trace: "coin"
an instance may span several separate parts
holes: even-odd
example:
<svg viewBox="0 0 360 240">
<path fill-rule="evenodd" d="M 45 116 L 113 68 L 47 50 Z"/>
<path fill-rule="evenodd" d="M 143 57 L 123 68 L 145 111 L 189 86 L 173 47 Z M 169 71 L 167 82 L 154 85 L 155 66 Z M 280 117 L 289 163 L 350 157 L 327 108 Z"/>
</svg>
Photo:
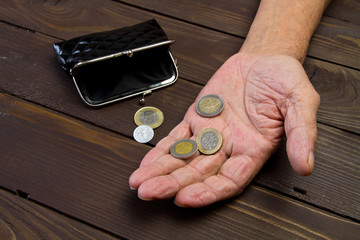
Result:
<svg viewBox="0 0 360 240">
<path fill-rule="evenodd" d="M 220 148 L 222 144 L 222 137 L 220 133 L 220 132 L 213 128 L 207 128 L 203 130 L 202 130 L 197 137 L 196 141 L 200 152 L 204 154 L 213 154 L 217 152 Z"/>
<path fill-rule="evenodd" d="M 175 157 L 180 159 L 184 159 L 188 158 L 192 156 L 197 152 L 198 148 L 197 143 L 194 141 L 190 139 L 181 139 L 183 140 L 179 140 L 173 144 L 170 150 L 171 155 Z"/>
<path fill-rule="evenodd" d="M 133 133 L 133 136 L 136 141 L 140 143 L 146 143 L 153 139 L 154 133 L 154 131 L 150 126 L 146 125 L 141 125 L 136 128 Z"/>
<path fill-rule="evenodd" d="M 136 112 L 134 116 L 134 120 L 137 125 L 137 126 L 146 125 L 147 125 L 154 129 L 160 126 L 163 122 L 164 118 L 163 114 L 158 108 L 152 107 L 143 107 Z"/>
<path fill-rule="evenodd" d="M 224 107 L 224 102 L 220 96 L 214 94 L 210 94 L 202 97 L 197 101 L 196 108 L 197 113 L 202 116 L 207 117 L 213 117 L 218 115 L 219 114 L 220 114 Z"/>
</svg>

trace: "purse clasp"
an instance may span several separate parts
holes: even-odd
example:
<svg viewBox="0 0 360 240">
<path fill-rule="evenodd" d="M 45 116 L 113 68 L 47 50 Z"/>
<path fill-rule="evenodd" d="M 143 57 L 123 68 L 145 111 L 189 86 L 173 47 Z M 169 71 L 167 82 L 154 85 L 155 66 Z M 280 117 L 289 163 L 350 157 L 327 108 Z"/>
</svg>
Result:
<svg viewBox="0 0 360 240">
<path fill-rule="evenodd" d="M 140 100 L 139 103 L 142 105 L 146 104 L 145 103 L 145 95 L 151 94 L 153 92 L 150 90 L 146 90 L 148 91 L 143 92 L 143 96 Z"/>
<path fill-rule="evenodd" d="M 122 53 L 125 54 L 129 57 L 132 57 L 133 55 L 133 51 L 131 50 L 127 50 Z"/>
</svg>

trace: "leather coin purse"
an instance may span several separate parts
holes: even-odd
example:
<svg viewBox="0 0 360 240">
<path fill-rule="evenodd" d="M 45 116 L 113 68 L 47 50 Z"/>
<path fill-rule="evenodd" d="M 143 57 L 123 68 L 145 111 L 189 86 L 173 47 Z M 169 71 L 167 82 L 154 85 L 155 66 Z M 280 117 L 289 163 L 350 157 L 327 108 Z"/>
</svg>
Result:
<svg viewBox="0 0 360 240">
<path fill-rule="evenodd" d="M 168 38 L 155 19 L 148 21 L 132 26 L 105 32 L 100 32 L 86 35 L 53 44 L 54 50 L 60 65 L 73 80 L 78 91 L 82 99 L 90 106 L 99 106 L 117 101 L 137 95 L 150 93 L 153 90 L 167 86 L 174 83 L 178 77 L 178 70 L 174 59 L 170 51 L 170 45 L 175 41 Z"/>
</svg>

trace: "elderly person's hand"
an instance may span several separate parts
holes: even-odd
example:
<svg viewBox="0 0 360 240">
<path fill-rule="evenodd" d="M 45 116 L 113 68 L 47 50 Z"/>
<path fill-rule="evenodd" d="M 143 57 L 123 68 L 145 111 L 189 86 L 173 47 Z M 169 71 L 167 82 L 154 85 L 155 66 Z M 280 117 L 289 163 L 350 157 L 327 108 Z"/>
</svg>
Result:
<svg viewBox="0 0 360 240">
<path fill-rule="evenodd" d="M 295 171 L 303 176 L 311 173 L 314 165 L 314 149 L 317 136 L 316 115 L 320 100 L 319 96 L 311 84 L 301 64 L 305 58 L 310 39 L 317 26 L 329 0 L 306 0 L 298 1 L 276 0 L 262 0 L 257 14 L 240 52 L 228 59 L 209 81 L 200 93 L 197 100 L 207 94 L 218 94 L 224 101 L 224 109 L 219 115 L 212 118 L 205 118 L 196 113 L 195 104 L 190 106 L 182 122 L 165 138 L 145 156 L 139 167 L 129 178 L 130 188 L 138 189 L 138 196 L 143 200 L 163 199 L 175 197 L 175 204 L 186 207 L 201 207 L 239 194 L 255 176 L 270 156 L 277 148 L 285 133 L 287 138 L 286 146 L 289 160 Z M 223 139 L 222 146 L 218 152 L 212 155 L 196 155 L 190 159 L 184 160 L 177 159 L 170 154 L 170 148 L 177 140 L 187 138 L 195 139 L 204 128 L 214 128 L 221 132 Z"/>
<path fill-rule="evenodd" d="M 246 185 L 251 181 L 278 146 L 285 131 L 287 138 L 287 150 L 290 161 L 296 172 L 303 175 L 309 175 L 313 169 L 314 159 L 313 151 L 317 135 L 316 126 L 316 113 L 319 103 L 319 97 L 309 81 L 299 61 L 288 56 L 279 55 L 269 56 L 261 56 L 238 53 L 229 59 L 217 72 L 199 94 L 198 98 L 208 94 L 217 94 L 224 100 L 224 109 L 220 115 L 210 118 L 202 117 L 195 111 L 195 103 L 190 107 L 183 120 L 174 130 L 146 155 L 140 166 L 130 178 L 130 186 L 138 189 L 138 196 L 143 200 L 164 199 L 176 196 L 175 201 L 179 206 L 196 207 L 201 207 L 239 194 Z M 213 155 L 197 155 L 190 159 L 186 160 L 177 159 L 170 154 L 170 147 L 177 140 L 187 138 L 195 139 L 201 130 L 209 127 L 217 129 L 223 135 L 223 143 L 221 149 Z"/>
</svg>

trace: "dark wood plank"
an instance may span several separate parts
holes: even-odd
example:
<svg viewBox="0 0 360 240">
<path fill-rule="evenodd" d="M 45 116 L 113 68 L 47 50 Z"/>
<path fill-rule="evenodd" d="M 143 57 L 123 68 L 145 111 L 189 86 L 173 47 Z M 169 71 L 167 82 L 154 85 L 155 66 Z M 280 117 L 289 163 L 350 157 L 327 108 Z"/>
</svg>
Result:
<svg viewBox="0 0 360 240">
<path fill-rule="evenodd" d="M 206 27 L 218 30 L 219 31 L 233 34 L 243 38 L 245 38 L 255 17 L 260 1 L 256 0 L 249 1 L 245 0 L 232 0 L 214 1 L 198 0 L 194 1 L 188 0 L 180 1 L 156 0 L 151 2 L 138 0 L 118 0 L 119 2 L 123 2 L 135 7 L 140 7 L 157 13 L 164 14 L 194 23 Z"/>
<path fill-rule="evenodd" d="M 154 13 L 127 6 L 119 2 L 94 0 L 90 2 L 62 1 L 51 4 L 51 2 L 35 2 L 19 3 L 9 0 L 1 1 L 0 10 L 3 20 L 24 27 L 65 39 L 86 33 L 122 27 L 152 18 L 157 18 L 171 37 L 185 44 L 193 37 L 203 40 L 197 36 L 199 30 L 202 33 L 203 29 L 188 25 L 185 30 L 173 20 Z M 255 14 L 258 1 L 243 1 L 230 0 L 218 2 L 202 0 L 196 1 L 178 1 L 158 0 L 154 1 L 132 0 L 126 2 L 164 14 L 175 17 L 221 31 L 230 33 L 243 38 L 245 37 Z M 324 17 L 311 43 L 308 54 L 313 57 L 319 58 L 356 68 L 360 68 L 360 49 L 357 41 L 360 37 L 360 26 L 333 18 Z M 228 43 L 219 40 L 212 30 L 212 35 L 210 39 L 217 45 L 211 49 L 209 45 L 203 45 L 199 42 L 196 49 L 198 54 L 202 54 L 200 49 L 204 49 L 207 55 L 210 49 L 214 59 L 224 56 L 220 49 Z M 236 47 L 232 50 L 231 54 L 235 53 L 240 47 L 243 40 L 239 39 Z"/>
<path fill-rule="evenodd" d="M 105 239 L 114 240 L 119 238 L 117 238 L 102 232 L 84 224 L 76 221 L 29 201 L 16 196 L 13 194 L 0 190 L 0 239 L 6 240 L 25 239 Z"/>
<path fill-rule="evenodd" d="M 150 147 L 143 145 L 88 124 L 22 101 L 16 98 L 1 94 L 0 109 L 0 150 L 2 154 L 0 161 L 0 184 L 14 191 L 18 189 L 29 194 L 29 198 L 53 207 L 60 211 L 124 237 L 132 239 L 249 239 L 257 238 L 268 239 L 325 239 L 354 239 L 360 230 L 360 224 L 334 215 L 261 188 L 250 185 L 240 197 L 202 209 L 180 209 L 170 201 L 145 202 L 137 199 L 134 192 L 128 189 L 127 177 L 135 168 L 140 158 Z"/>
<path fill-rule="evenodd" d="M 339 64 L 355 68 L 360 69 L 360 46 L 359 42 L 360 36 L 360 25 L 356 25 L 333 18 L 323 17 L 321 22 L 311 39 L 307 55 L 308 56 L 319 58 L 325 60 Z"/>
<path fill-rule="evenodd" d="M 360 13 L 359 15 L 360 7 L 360 1 L 358 0 L 345 0 L 347 1 L 341 0 L 332 0 L 331 4 L 328 7 L 325 13 L 326 16 L 328 16 L 342 20 L 348 22 L 359 25 L 360 21 Z"/>
<path fill-rule="evenodd" d="M 100 109 L 90 109 L 82 103 L 71 80 L 61 71 L 56 61 L 51 44 L 56 39 L 39 34 L 35 34 L 3 24 L 1 30 L 4 47 L 0 49 L 0 55 L 4 57 L 0 58 L 0 68 L 3 76 L 0 80 L 0 88 L 8 92 L 49 107 L 75 116 L 105 127 L 122 133 L 128 136 L 132 135 L 135 124 L 128 121 L 139 108 L 138 102 L 139 97 Z M 344 129 L 360 133 L 360 97 L 359 91 L 360 87 L 360 72 L 312 59 L 306 59 L 305 68 L 315 87 L 322 99 L 318 118 L 321 122 Z M 158 107 L 165 112 L 167 124 L 156 130 L 157 134 L 153 142 L 155 143 L 164 136 L 178 123 L 202 87 L 180 79 L 176 84 L 163 90 L 156 91 L 147 98 L 147 103 Z M 197 54 L 175 51 L 175 57 L 184 56 L 183 61 L 179 61 L 179 67 L 180 75 L 185 78 L 199 74 L 196 70 L 201 65 L 209 65 L 205 52 L 198 60 L 189 59 L 185 56 L 197 56 Z M 207 42 L 208 46 L 212 43 L 210 36 L 203 33 Z M 203 71 L 205 75 L 210 75 L 213 71 L 209 68 Z M 226 45 L 234 46 L 236 41 L 228 41 Z M 183 49 L 186 42 L 179 43 Z M 215 68 L 217 64 L 213 64 L 210 68 Z M 199 63 L 193 65 L 193 60 Z"/>
<path fill-rule="evenodd" d="M 245 38 L 256 13 L 259 1 L 234 0 L 214 1 L 200 0 L 194 1 L 190 0 L 177 2 L 165 0 L 146 1 L 140 0 L 123 0 L 120 2 L 126 2 L 146 9 L 175 17 L 220 31 L 230 33 Z M 324 16 L 310 43 L 308 52 L 308 56 L 319 58 L 351 67 L 360 68 L 360 47 L 358 39 L 360 38 L 360 26 L 359 22 L 352 23 L 337 19 Z M 360 14 L 360 9 L 355 9 L 350 12 Z M 337 6 L 342 4 L 336 2 Z M 345 5 L 349 8 L 351 5 Z"/>
<path fill-rule="evenodd" d="M 360 134 L 360 71 L 355 71 L 342 67 L 333 64 L 329 64 L 318 60 L 307 58 L 304 64 L 304 67 L 313 85 L 321 97 L 321 103 L 318 112 L 317 118 L 319 122 L 334 126 Z"/>
</svg>

